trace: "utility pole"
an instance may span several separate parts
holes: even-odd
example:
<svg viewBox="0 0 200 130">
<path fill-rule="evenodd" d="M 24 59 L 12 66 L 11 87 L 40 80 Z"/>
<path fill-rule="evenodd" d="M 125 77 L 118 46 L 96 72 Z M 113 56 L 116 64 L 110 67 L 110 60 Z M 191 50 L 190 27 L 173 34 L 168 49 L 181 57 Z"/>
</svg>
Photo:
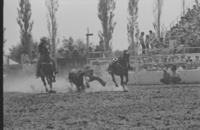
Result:
<svg viewBox="0 0 200 130">
<path fill-rule="evenodd" d="M 4 47 L 7 40 L 5 38 L 5 34 L 6 28 L 4 26 L 3 33 L 3 55 L 4 53 Z"/>
<path fill-rule="evenodd" d="M 94 34 L 89 32 L 89 28 L 87 28 L 86 38 L 87 48 L 88 50 L 89 44 L 89 37 L 92 36 L 94 36 L 92 35 Z"/>
<path fill-rule="evenodd" d="M 3 44 L 8 40 L 4 39 L 5 37 L 4 38 L 6 29 L 4 26 L 3 33 L 4 33 L 3 36 Z"/>
</svg>

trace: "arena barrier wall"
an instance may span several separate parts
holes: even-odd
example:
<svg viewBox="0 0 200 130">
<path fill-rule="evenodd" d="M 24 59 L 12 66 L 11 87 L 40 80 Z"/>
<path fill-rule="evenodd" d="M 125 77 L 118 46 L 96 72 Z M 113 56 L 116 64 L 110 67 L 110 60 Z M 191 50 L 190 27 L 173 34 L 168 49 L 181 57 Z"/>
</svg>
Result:
<svg viewBox="0 0 200 130">
<path fill-rule="evenodd" d="M 199 56 L 200 58 L 200 54 L 192 54 L 186 55 L 185 53 L 184 57 L 183 55 L 165 55 L 165 62 L 162 61 L 163 57 L 163 55 L 159 56 L 151 56 L 151 61 L 149 62 L 145 62 L 149 60 L 147 56 L 145 57 L 131 57 L 130 62 L 132 67 L 133 66 L 134 67 L 134 71 L 130 71 L 129 74 L 129 84 L 146 85 L 157 84 L 161 84 L 160 80 L 163 76 L 163 72 L 162 69 L 163 65 L 170 64 L 176 64 L 179 66 L 183 67 L 182 69 L 178 70 L 178 72 L 182 81 L 181 83 L 192 84 L 200 83 L 200 62 L 198 58 Z M 112 60 L 112 58 L 100 58 L 98 59 L 93 59 L 89 61 L 90 67 L 91 65 L 94 70 L 95 74 L 105 77 L 104 75 L 109 73 L 105 73 L 109 64 Z M 175 57 L 178 59 L 173 59 L 176 61 L 172 61 L 173 57 Z M 193 61 L 187 61 L 188 59 Z M 168 60 L 166 60 L 167 56 Z M 146 61 L 144 60 L 142 59 L 146 59 Z"/>
</svg>

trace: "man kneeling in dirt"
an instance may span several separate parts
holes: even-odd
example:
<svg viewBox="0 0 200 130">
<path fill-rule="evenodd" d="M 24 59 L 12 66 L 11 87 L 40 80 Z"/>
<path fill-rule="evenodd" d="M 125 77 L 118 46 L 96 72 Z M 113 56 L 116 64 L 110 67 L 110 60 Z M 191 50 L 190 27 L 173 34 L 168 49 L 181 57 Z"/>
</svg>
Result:
<svg viewBox="0 0 200 130">
<path fill-rule="evenodd" d="M 92 82 L 92 81 L 96 80 L 103 86 L 107 85 L 105 84 L 107 83 L 100 78 L 94 75 L 94 70 L 91 68 L 89 68 L 91 67 L 86 65 L 83 69 L 84 70 L 80 70 L 82 71 L 86 74 L 85 75 L 88 79 L 87 78 L 88 82 Z M 89 85 L 89 84 L 88 83 L 88 85 Z"/>
<path fill-rule="evenodd" d="M 90 69 L 90 66 L 86 66 L 82 69 L 72 69 L 69 73 L 68 77 L 69 81 L 71 84 L 72 87 L 74 83 L 75 85 L 76 86 L 78 91 L 84 90 L 87 86 L 88 89 L 90 87 L 89 82 L 95 81 L 95 80 L 99 82 L 102 86 L 105 86 L 106 84 L 106 82 L 99 77 L 98 77 L 94 75 L 94 71 L 91 67 Z M 85 84 L 84 82 L 85 80 Z"/>
<path fill-rule="evenodd" d="M 159 81 L 165 84 L 171 84 L 169 83 L 176 84 L 181 82 L 181 78 L 180 77 L 178 73 L 177 75 L 177 66 L 176 65 L 172 65 L 171 70 L 172 74 L 170 75 L 165 68 L 163 71 L 163 78 Z"/>
<path fill-rule="evenodd" d="M 177 72 L 177 66 L 175 65 L 173 65 L 171 69 L 172 73 L 171 78 L 171 82 L 174 84 L 180 83 L 181 79 L 178 73 Z"/>
<path fill-rule="evenodd" d="M 36 78 L 39 78 L 41 76 L 40 71 L 40 67 L 42 62 L 48 62 L 50 61 L 52 63 L 53 67 L 53 82 L 55 82 L 55 74 L 57 73 L 55 64 L 54 60 L 50 57 L 49 51 L 49 47 L 46 46 L 49 46 L 48 39 L 46 37 L 42 37 L 44 38 L 41 38 L 40 43 L 38 47 L 38 49 L 40 56 L 37 63 L 36 72 Z"/>
</svg>

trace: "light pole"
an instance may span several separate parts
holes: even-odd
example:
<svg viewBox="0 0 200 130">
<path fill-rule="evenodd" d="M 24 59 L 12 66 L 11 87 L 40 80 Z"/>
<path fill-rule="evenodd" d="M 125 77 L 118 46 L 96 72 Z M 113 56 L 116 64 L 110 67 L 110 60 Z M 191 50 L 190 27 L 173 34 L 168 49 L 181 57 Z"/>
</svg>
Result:
<svg viewBox="0 0 200 130">
<path fill-rule="evenodd" d="M 89 29 L 87 29 L 86 38 L 87 46 L 87 50 L 89 46 L 89 37 L 94 35 L 92 34 L 94 33 L 89 33 Z"/>
<path fill-rule="evenodd" d="M 186 15 L 185 14 L 185 0 L 183 0 L 182 3 L 182 16 Z"/>
</svg>

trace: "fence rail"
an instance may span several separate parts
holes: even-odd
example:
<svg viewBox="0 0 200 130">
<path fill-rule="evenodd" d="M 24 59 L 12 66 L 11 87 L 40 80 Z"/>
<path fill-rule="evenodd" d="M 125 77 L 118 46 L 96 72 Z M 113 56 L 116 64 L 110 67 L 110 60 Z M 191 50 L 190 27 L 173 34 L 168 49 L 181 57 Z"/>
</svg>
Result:
<svg viewBox="0 0 200 130">
<path fill-rule="evenodd" d="M 184 54 L 188 54 L 199 53 L 200 55 L 200 47 L 183 47 L 181 48 L 177 48 L 173 49 L 167 48 L 158 49 L 160 48 L 148 49 L 144 49 L 145 54 L 137 54 L 137 52 L 133 50 L 129 50 L 129 52 L 132 58 L 133 56 L 135 57 L 139 57 L 154 56 L 158 56 L 171 55 Z M 108 58 L 109 59 L 113 57 L 115 57 L 115 55 L 111 52 L 104 52 L 101 51 L 97 52 L 88 52 L 88 56 L 87 59 L 90 60 L 100 59 L 104 59 Z"/>
<path fill-rule="evenodd" d="M 151 54 L 135 55 L 131 54 L 130 58 L 130 61 L 131 65 L 140 70 L 141 69 L 145 69 L 150 71 L 153 70 L 159 70 L 163 68 L 165 66 L 169 66 L 173 64 L 175 64 L 178 66 L 180 66 L 185 69 L 198 69 L 196 68 L 200 67 L 200 52 L 198 51 L 195 52 L 197 53 L 188 53 L 184 50 L 199 49 L 200 51 L 200 47 L 185 47 L 182 52 L 176 53 L 167 53 Z M 111 62 L 113 57 L 100 57 L 96 58 L 88 58 L 90 62 L 89 62 L 92 66 L 99 65 L 103 65 L 107 64 Z M 99 53 L 103 53 L 101 52 L 95 52 L 95 54 Z M 159 50 L 158 48 L 157 50 Z M 129 52 L 131 53 L 131 51 Z"/>
</svg>

